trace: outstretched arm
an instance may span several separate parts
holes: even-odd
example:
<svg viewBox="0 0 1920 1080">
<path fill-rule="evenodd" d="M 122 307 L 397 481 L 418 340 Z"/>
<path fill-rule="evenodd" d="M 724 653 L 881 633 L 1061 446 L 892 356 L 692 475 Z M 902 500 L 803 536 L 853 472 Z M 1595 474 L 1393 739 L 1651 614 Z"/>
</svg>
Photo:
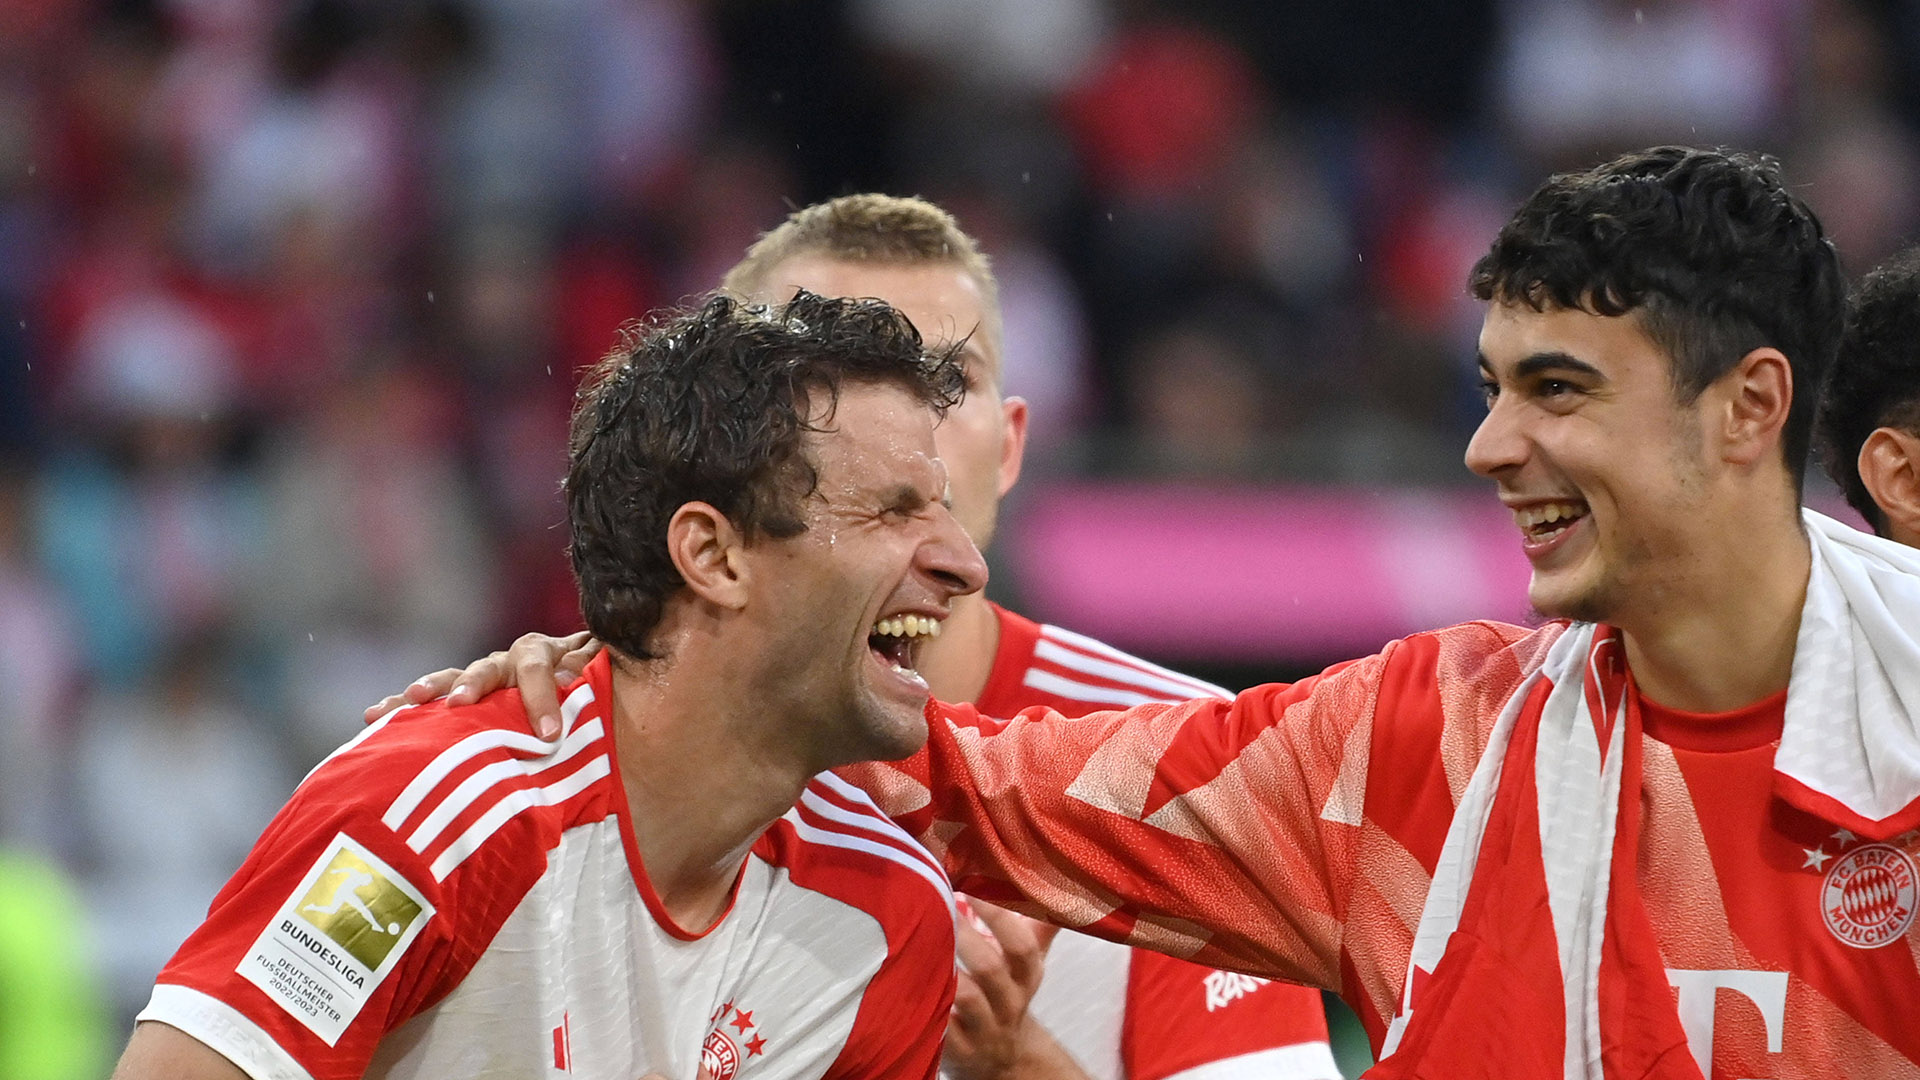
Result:
<svg viewBox="0 0 1920 1080">
<path fill-rule="evenodd" d="M 945 860 L 958 889 L 1062 925 L 1212 965 L 1338 988 L 1347 897 L 1367 770 L 1366 739 L 1349 737 L 1370 724 L 1383 658 L 1376 657 L 1301 683 L 1254 688 L 1233 699 L 1146 706 L 1072 720 L 1041 708 L 1006 721 L 985 720 L 968 707 L 938 706 L 931 710 L 928 749 L 903 763 L 855 766 L 844 772 Z"/>
<path fill-rule="evenodd" d="M 602 645 L 585 630 L 560 639 L 533 632 L 522 636 L 507 650 L 494 652 L 461 669 L 449 668 L 421 677 L 399 694 L 388 697 L 365 710 L 364 720 L 369 723 L 405 705 L 425 703 L 445 694 L 453 705 L 470 704 L 497 690 L 518 686 L 534 734 L 547 740 L 558 737 L 560 730 L 560 688 L 577 678 Z"/>
</svg>

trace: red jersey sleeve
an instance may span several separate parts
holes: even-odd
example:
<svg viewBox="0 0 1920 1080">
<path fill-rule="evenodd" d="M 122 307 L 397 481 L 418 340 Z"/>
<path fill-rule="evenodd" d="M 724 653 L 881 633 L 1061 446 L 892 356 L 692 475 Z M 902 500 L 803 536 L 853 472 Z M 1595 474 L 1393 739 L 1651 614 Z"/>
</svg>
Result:
<svg viewBox="0 0 1920 1080">
<path fill-rule="evenodd" d="M 1145 705 L 1071 719 L 1045 709 L 1029 709 L 1003 723 L 983 719 L 968 706 L 933 706 L 927 751 L 900 764 L 860 766 L 855 775 L 879 803 L 946 860 L 957 889 L 1123 943 L 1319 985 L 1338 985 L 1341 921 L 1352 856 L 1352 828 L 1365 779 L 1364 760 L 1342 775 L 1351 736 L 1369 714 L 1384 657 L 1374 657 L 1329 676 L 1250 689 L 1233 699 Z"/>
<path fill-rule="evenodd" d="M 521 858 L 527 839 L 511 827 L 453 873 L 441 872 L 389 823 L 396 808 L 435 786 L 419 783 L 446 742 L 434 740 L 444 724 L 417 721 L 386 728 L 314 771 L 271 823 L 236 874 L 215 897 L 206 920 L 161 971 L 151 1004 L 140 1016 L 182 1029 L 254 1075 L 310 1075 L 320 1080 L 361 1076 L 385 1034 L 443 997 L 460 982 L 543 865 L 538 858 Z M 512 857 L 491 857 L 491 852 L 508 848 Z"/>
<path fill-rule="evenodd" d="M 1516 683 L 1527 652 L 1552 636 L 1496 624 L 1468 624 L 1394 643 L 1382 652 L 1297 683 L 1257 686 L 1230 699 L 1147 705 L 1075 719 L 1033 708 L 1003 722 L 982 718 L 969 707 L 931 705 L 928 749 L 908 760 L 849 770 L 885 809 L 945 860 L 959 890 L 1099 936 L 1216 966 L 1343 991 L 1364 1015 L 1389 1013 L 1446 821 L 1493 715 Z M 1358 903 L 1369 954 L 1356 965 L 1345 935 Z"/>
<path fill-rule="evenodd" d="M 1145 951 L 1135 951 L 1129 968 L 1126 1020 L 1122 1036 L 1122 1059 L 1127 1080 L 1163 1080 L 1214 1063 L 1272 1051 L 1259 1067 L 1246 1073 L 1276 1080 L 1324 1080 L 1338 1075 L 1325 1045 L 1329 1036 L 1318 991 L 1207 967 Z"/>
</svg>

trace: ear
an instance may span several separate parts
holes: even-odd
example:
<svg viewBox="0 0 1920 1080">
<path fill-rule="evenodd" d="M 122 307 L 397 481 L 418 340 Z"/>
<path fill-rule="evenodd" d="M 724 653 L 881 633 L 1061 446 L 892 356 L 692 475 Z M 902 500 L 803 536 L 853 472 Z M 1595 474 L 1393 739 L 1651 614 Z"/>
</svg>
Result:
<svg viewBox="0 0 1920 1080">
<path fill-rule="evenodd" d="M 1857 462 L 1861 480 L 1887 520 L 1887 536 L 1908 545 L 1920 546 L 1920 435 L 1890 427 L 1882 427 L 1873 431 L 1863 443 Z"/>
<path fill-rule="evenodd" d="M 723 513 L 705 502 L 691 502 L 681 506 L 670 520 L 667 530 L 667 544 L 669 555 L 688 588 L 699 597 L 724 608 L 739 610 L 746 601 L 746 564 L 743 558 L 744 538 Z"/>
<path fill-rule="evenodd" d="M 1780 443 L 1795 391 L 1790 361 L 1778 350 L 1768 346 L 1750 351 L 1720 381 L 1726 399 L 1720 434 L 1722 440 L 1721 455 L 1732 464 L 1749 465 L 1765 460 L 1769 454 L 1780 459 Z"/>
<path fill-rule="evenodd" d="M 1028 404 L 1020 396 L 1005 397 L 1001 404 L 1003 412 L 1003 439 L 1000 458 L 997 493 L 1003 497 L 1017 483 L 1022 467 L 1028 429 Z"/>
</svg>

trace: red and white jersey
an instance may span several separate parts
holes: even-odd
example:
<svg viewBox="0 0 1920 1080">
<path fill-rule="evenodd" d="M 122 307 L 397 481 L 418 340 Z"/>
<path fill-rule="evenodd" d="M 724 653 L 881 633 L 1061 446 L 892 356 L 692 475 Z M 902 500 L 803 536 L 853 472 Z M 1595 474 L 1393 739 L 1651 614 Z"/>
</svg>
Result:
<svg viewBox="0 0 1920 1080">
<path fill-rule="evenodd" d="M 1210 963 L 1336 989 L 1353 1005 L 1378 1047 L 1406 992 L 1413 941 L 1451 819 L 1500 713 L 1566 626 L 1518 627 L 1476 622 L 1405 638 L 1378 654 L 1294 684 L 1257 686 L 1234 697 L 1067 719 L 1038 709 L 1000 723 L 964 707 L 937 706 L 928 753 L 895 765 L 868 765 L 852 774 L 945 858 L 966 892 L 1135 944 L 1150 944 Z M 1709 1078 L 1920 1077 L 1920 925 L 1915 919 L 1920 831 L 1870 843 L 1780 799 L 1770 764 L 1779 729 L 1778 700 L 1732 714 L 1696 718 L 1657 709 L 1629 693 L 1644 719 L 1641 827 L 1634 881 L 1665 971 L 1624 988 L 1618 1000 L 1684 1032 L 1685 1049 L 1657 1075 L 1705 1074 Z M 1467 1058 L 1502 1068 L 1508 1037 L 1496 1025 L 1445 1028 Z"/>
<path fill-rule="evenodd" d="M 1318 991 L 1211 968 L 1083 934 L 1061 934 L 1049 949 L 1043 981 L 1030 1012 L 1095 1080 L 1338 1080 L 1340 1074 L 1329 1049 L 1325 1016 Z M 1225 689 L 1152 664 L 1083 635 L 1036 622 L 996 606 L 1001 638 L 989 680 L 975 707 L 987 716 L 1009 716 L 1031 706 L 1044 706 L 1070 716 L 1149 702 L 1179 701 L 1197 697 L 1230 698 Z"/>
<path fill-rule="evenodd" d="M 815 779 L 798 804 L 753 845 L 726 915 L 704 932 L 676 927 L 661 905 L 640 862 L 609 725 L 610 673 L 604 652 L 564 702 L 565 735 L 556 746 L 531 737 L 517 693 L 499 693 L 472 707 L 424 706 L 366 731 L 310 773 L 162 975 L 141 1020 L 159 1020 L 191 1034 L 256 1078 L 638 1076 L 756 1080 L 874 1077 L 924 1080 L 934 1074 L 953 991 L 953 899 L 941 870 L 858 791 L 830 775 Z"/>
</svg>

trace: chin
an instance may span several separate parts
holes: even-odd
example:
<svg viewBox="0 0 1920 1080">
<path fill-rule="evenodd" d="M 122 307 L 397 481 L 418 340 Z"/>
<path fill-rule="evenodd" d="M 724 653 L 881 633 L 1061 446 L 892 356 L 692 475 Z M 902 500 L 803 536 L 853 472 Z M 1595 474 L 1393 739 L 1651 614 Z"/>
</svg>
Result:
<svg viewBox="0 0 1920 1080">
<path fill-rule="evenodd" d="M 1616 608 L 1609 589 L 1600 583 L 1543 583 L 1536 578 L 1529 590 L 1529 602 L 1538 614 L 1549 619 L 1567 619 L 1575 622 L 1602 623 L 1610 622 Z"/>
<path fill-rule="evenodd" d="M 845 763 L 868 761 L 895 761 L 912 756 L 926 744 L 928 734 L 924 705 L 909 712 L 897 706 L 869 706 L 862 715 L 843 756 Z"/>
<path fill-rule="evenodd" d="M 928 731 L 923 714 L 917 714 L 914 722 L 908 727 L 887 732 L 884 736 L 875 740 L 874 752 L 868 756 L 870 760 L 885 761 L 894 761 L 910 757 L 924 747 L 928 739 Z"/>
</svg>

